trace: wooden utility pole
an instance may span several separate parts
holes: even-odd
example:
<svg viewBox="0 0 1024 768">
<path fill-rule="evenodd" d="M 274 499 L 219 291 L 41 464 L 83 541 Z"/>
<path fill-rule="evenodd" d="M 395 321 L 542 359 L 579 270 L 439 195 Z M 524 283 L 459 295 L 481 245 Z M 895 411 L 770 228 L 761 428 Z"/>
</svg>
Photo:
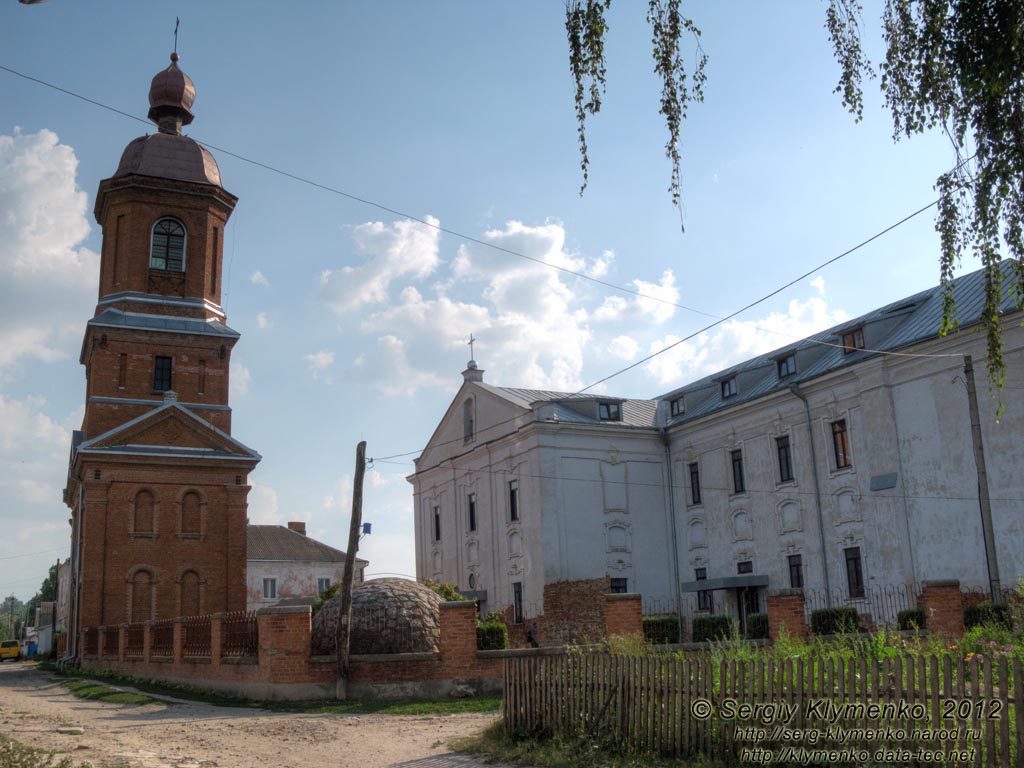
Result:
<svg viewBox="0 0 1024 768">
<path fill-rule="evenodd" d="M 992 603 L 999 606 L 1002 602 L 1002 593 L 994 537 L 987 474 L 972 360 L 971 355 L 964 355 L 964 369 L 968 399 L 973 446 L 977 469 L 983 538 L 984 543 Z"/>
<path fill-rule="evenodd" d="M 344 682 L 348 674 L 352 594 L 356 554 L 361 530 L 362 496 L 365 467 L 366 442 L 362 441 L 357 445 L 355 473 L 353 487 L 350 532 L 341 589 L 341 604 L 336 634 L 336 643 L 339 680 L 338 692 L 345 691 Z"/>
</svg>

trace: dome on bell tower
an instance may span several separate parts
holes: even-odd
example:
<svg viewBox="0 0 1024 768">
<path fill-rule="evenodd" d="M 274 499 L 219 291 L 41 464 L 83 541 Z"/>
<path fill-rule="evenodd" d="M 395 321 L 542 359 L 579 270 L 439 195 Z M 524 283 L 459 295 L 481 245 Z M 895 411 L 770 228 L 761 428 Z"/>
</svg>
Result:
<svg viewBox="0 0 1024 768">
<path fill-rule="evenodd" d="M 139 175 L 221 186 L 219 168 L 211 153 L 191 138 L 182 135 L 182 127 L 191 123 L 195 119 L 191 109 L 197 92 L 192 79 L 178 67 L 179 55 L 175 52 L 170 55 L 171 64 L 152 79 L 149 95 L 150 108 L 147 116 L 158 126 L 158 132 L 135 139 L 126 147 L 114 176 L 118 178 L 131 175 Z"/>
<path fill-rule="evenodd" d="M 171 63 L 169 67 L 156 75 L 152 80 L 149 96 L 150 108 L 147 117 L 159 126 L 161 133 L 180 133 L 181 127 L 190 124 L 194 118 L 191 108 L 194 102 L 196 93 L 192 80 L 178 67 L 179 55 L 175 52 L 170 55 Z"/>
</svg>

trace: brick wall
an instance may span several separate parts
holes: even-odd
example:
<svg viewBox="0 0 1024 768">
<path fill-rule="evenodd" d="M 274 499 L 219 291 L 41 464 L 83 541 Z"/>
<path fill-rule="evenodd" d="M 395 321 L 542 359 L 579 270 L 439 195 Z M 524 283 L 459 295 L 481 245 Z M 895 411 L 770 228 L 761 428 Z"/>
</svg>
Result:
<svg viewBox="0 0 1024 768">
<path fill-rule="evenodd" d="M 642 602 L 640 594 L 607 594 L 605 598 L 605 634 L 609 637 L 621 635 L 643 634 Z"/>
<path fill-rule="evenodd" d="M 441 604 L 439 649 L 435 652 L 350 657 L 350 673 L 346 685 L 338 686 L 336 657 L 311 657 L 311 610 L 308 606 L 270 607 L 258 611 L 259 649 L 255 657 L 230 657 L 222 655 L 222 615 L 211 620 L 211 651 L 193 659 L 184 655 L 182 622 L 176 623 L 173 656 L 159 659 L 151 654 L 152 624 L 146 624 L 142 657 L 135 659 L 125 657 L 125 626 L 100 628 L 97 656 L 81 658 L 82 667 L 109 669 L 130 675 L 188 684 L 200 688 L 260 700 L 291 700 L 345 697 L 412 698 L 445 696 L 457 686 L 465 686 L 477 693 L 499 692 L 503 671 L 503 652 L 478 652 L 476 646 L 476 608 L 472 603 L 460 602 Z M 116 645 L 106 641 L 107 633 L 119 632 L 116 654 L 105 650 Z M 83 629 L 79 647 L 86 648 Z"/>
<path fill-rule="evenodd" d="M 547 646 L 585 643 L 603 638 L 606 632 L 605 607 L 606 603 L 605 597 L 610 591 L 610 581 L 607 577 L 587 580 L 563 581 L 546 584 L 544 588 L 544 618 L 541 644 Z"/>
<path fill-rule="evenodd" d="M 809 636 L 810 630 L 806 622 L 804 598 L 802 589 L 781 589 L 769 591 L 767 597 L 767 611 L 770 639 L 774 641 L 779 638 L 780 632 L 784 627 L 787 634 L 792 637 L 805 638 Z"/>
<path fill-rule="evenodd" d="M 926 581 L 922 583 L 922 590 L 917 599 L 918 607 L 924 611 L 926 628 L 929 632 L 959 637 L 964 633 L 964 624 L 963 620 L 964 604 L 959 581 L 955 580 L 943 580 L 939 581 Z"/>
</svg>

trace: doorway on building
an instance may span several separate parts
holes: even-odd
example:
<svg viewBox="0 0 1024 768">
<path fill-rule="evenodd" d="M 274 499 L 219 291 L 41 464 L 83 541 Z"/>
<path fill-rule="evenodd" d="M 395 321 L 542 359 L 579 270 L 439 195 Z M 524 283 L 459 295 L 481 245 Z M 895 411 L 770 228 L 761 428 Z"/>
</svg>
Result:
<svg viewBox="0 0 1024 768">
<path fill-rule="evenodd" d="M 760 589 L 757 587 L 738 587 L 736 592 L 739 620 L 739 630 L 741 634 L 746 634 L 748 630 L 748 617 L 752 615 L 760 612 Z"/>
</svg>

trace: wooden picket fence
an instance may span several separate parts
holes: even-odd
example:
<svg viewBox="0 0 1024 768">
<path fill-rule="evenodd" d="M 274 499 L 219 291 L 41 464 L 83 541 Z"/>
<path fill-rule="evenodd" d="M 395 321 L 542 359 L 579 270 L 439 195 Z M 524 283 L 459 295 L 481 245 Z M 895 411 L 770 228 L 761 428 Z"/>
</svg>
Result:
<svg viewBox="0 0 1024 768">
<path fill-rule="evenodd" d="M 503 713 L 505 728 L 512 736 L 562 736 L 676 757 L 703 755 L 730 765 L 741 762 L 858 764 L 862 763 L 942 765 L 1024 768 L 1024 674 L 1019 656 L 964 660 L 958 656 L 903 656 L 883 660 L 863 658 L 762 659 L 741 661 L 659 656 L 633 657 L 591 653 L 570 653 L 565 655 L 516 657 L 505 660 Z M 742 705 L 761 706 L 758 715 L 741 711 Z"/>
</svg>

